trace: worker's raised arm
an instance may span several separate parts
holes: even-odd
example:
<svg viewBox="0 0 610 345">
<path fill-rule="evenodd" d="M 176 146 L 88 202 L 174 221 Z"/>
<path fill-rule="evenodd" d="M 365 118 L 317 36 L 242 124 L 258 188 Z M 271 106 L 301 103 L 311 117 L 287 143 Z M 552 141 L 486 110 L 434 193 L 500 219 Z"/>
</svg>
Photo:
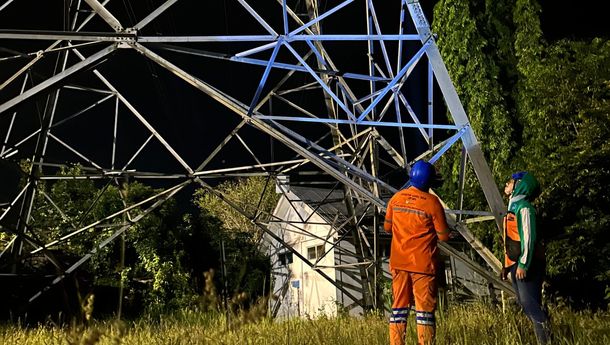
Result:
<svg viewBox="0 0 610 345">
<path fill-rule="evenodd" d="M 439 240 L 444 241 L 448 241 L 449 237 L 450 229 L 447 223 L 445 213 L 443 208 L 440 202 L 436 199 L 435 207 L 434 211 L 432 215 L 433 219 L 434 227 Z"/>
</svg>

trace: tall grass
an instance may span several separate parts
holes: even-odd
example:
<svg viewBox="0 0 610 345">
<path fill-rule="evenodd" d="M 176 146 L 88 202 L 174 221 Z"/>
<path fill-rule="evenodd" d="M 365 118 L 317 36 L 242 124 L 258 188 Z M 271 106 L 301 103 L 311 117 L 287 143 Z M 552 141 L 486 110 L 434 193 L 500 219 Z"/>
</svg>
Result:
<svg viewBox="0 0 610 345">
<path fill-rule="evenodd" d="M 314 320 L 298 319 L 275 321 L 265 318 L 260 319 L 235 315 L 229 325 L 222 313 L 183 311 L 172 315 L 159 318 L 142 318 L 132 322 L 100 321 L 84 326 L 63 327 L 41 326 L 34 328 L 26 328 L 15 325 L 0 326 L 0 344 L 42 344 L 46 345 L 59 344 L 162 344 L 166 345 L 193 344 L 345 344 L 363 345 L 388 344 L 387 318 L 377 316 L 370 316 L 362 318 L 339 317 L 335 318 L 322 318 Z M 509 310 L 503 313 L 499 308 L 483 304 L 463 304 L 450 306 L 444 311 L 438 311 L 437 344 L 536 344 L 531 324 L 518 310 Z M 551 314 L 555 336 L 553 344 L 610 344 L 610 313 L 573 312 L 567 309 L 552 309 Z M 407 336 L 407 344 L 414 344 L 416 337 L 414 317 L 410 315 Z"/>
</svg>

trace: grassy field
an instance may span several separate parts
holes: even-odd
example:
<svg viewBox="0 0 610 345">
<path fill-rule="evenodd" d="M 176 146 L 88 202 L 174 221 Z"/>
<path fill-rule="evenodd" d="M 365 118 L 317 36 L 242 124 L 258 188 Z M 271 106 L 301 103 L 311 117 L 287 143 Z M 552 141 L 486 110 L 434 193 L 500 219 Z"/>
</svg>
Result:
<svg viewBox="0 0 610 345">
<path fill-rule="evenodd" d="M 159 319 L 145 318 L 130 322 L 95 322 L 87 326 L 62 327 L 42 326 L 35 328 L 25 328 L 13 325 L 0 326 L 0 344 L 162 344 L 166 345 L 181 344 L 346 344 L 363 345 L 388 344 L 387 318 L 372 316 L 364 318 L 341 317 L 329 319 L 273 321 L 268 319 L 256 319 L 249 315 L 234 316 L 229 328 L 223 315 L 185 311 Z M 503 312 L 498 308 L 481 304 L 450 306 L 445 312 L 438 312 L 437 344 L 536 344 L 530 322 L 518 311 Z M 552 344 L 610 344 L 610 313 L 578 313 L 567 310 L 551 310 L 555 338 Z M 416 339 L 414 320 L 411 314 L 406 344 L 414 344 Z"/>
</svg>

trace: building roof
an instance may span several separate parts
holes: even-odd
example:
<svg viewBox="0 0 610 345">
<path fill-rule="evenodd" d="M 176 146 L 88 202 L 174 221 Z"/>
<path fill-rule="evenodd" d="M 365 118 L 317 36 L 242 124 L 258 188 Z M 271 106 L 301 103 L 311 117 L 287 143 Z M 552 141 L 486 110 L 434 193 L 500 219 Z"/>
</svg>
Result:
<svg viewBox="0 0 610 345">
<path fill-rule="evenodd" d="M 345 223 L 349 217 L 348 208 L 344 198 L 344 193 L 343 189 L 335 188 L 325 188 L 306 186 L 298 186 L 290 185 L 290 191 L 301 201 L 306 203 L 310 207 L 327 222 L 333 226 L 338 227 Z M 374 206 L 364 200 L 354 205 L 355 215 L 363 229 L 368 233 L 372 233 L 374 210 Z M 350 229 L 350 226 L 344 226 L 343 229 Z"/>
</svg>

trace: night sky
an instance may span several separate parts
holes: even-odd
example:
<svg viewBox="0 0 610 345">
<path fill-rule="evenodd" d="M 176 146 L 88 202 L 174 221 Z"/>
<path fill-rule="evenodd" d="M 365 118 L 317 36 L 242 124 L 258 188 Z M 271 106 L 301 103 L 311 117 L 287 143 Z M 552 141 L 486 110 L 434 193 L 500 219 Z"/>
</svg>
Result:
<svg viewBox="0 0 610 345">
<path fill-rule="evenodd" d="M 192 166 L 196 166 L 240 119 L 200 92 L 174 77 L 166 70 L 143 58 L 133 50 L 119 50 L 99 68 L 112 82 L 160 132 Z M 141 31 L 142 35 L 219 35 L 264 34 L 264 30 L 245 11 L 236 1 L 179 1 L 166 13 Z M 249 104 L 264 67 L 194 57 L 159 50 L 155 50 L 188 72 Z M 108 165 L 109 135 L 112 130 L 112 121 L 90 120 L 101 119 L 113 112 L 113 102 L 106 102 L 87 116 L 70 122 L 53 131 L 59 135 L 70 135 L 73 145 L 82 148 L 87 156 L 97 156 L 106 153 L 103 163 Z M 5 9 L 0 15 L 9 28 L 61 30 L 61 7 L 56 0 L 43 3 L 39 13 L 55 13 L 54 20 L 31 17 L 14 21 L 31 1 L 20 0 Z M 341 71 L 366 73 L 366 49 L 362 43 L 331 43 L 324 45 Z M 324 22 L 324 32 L 329 33 L 358 33 L 364 30 L 354 30 L 355 23 L 364 24 L 362 6 L 355 4 L 341 11 L 339 15 Z M 125 151 L 117 153 L 123 162 L 146 139 L 146 132 L 138 131 L 138 123 L 129 118 L 120 119 L 119 144 Z M 130 26 L 153 9 L 151 1 L 138 3 L 142 7 L 128 6 L 125 1 L 109 2 L 109 8 L 125 26 Z M 150 166 L 139 166 L 143 169 L 173 171 L 180 168 L 166 155 L 157 155 L 158 146 L 144 151 L 140 163 L 153 162 Z M 95 101 L 96 96 L 68 90 L 62 93 L 72 101 L 59 104 L 64 114 L 70 114 Z M 386 33 L 396 33 L 398 24 L 398 1 L 392 6 L 381 6 L 377 8 L 382 27 Z M 187 47 L 231 55 L 252 47 L 257 44 L 189 44 Z M 252 4 L 278 32 L 281 27 L 281 7 L 269 1 L 266 6 Z M 312 111 L 324 111 L 318 93 L 303 93 L 292 97 L 291 101 L 310 104 Z M 0 44 L 18 51 L 33 51 L 46 47 L 48 42 L 36 41 L 29 47 L 24 47 L 24 43 L 5 40 Z M 35 124 L 42 104 L 20 106 L 22 117 L 31 116 L 31 124 Z M 243 134 L 246 141 L 268 144 L 270 140 L 251 129 L 245 129 Z M 242 156 L 229 156 L 211 163 L 219 167 L 239 164 Z M 265 92 L 285 75 L 285 71 L 272 70 Z M 68 81 L 76 86 L 91 82 L 90 74 L 82 73 Z M 88 31 L 108 31 L 108 26 L 97 18 L 87 27 Z M 3 79 L 25 62 L 21 61 L 7 62 L 7 67 L 0 74 Z M 368 82 L 353 82 L 352 86 L 360 96 L 365 95 L 368 87 Z M 290 110 L 277 101 L 273 103 L 274 114 L 283 115 Z M 284 49 L 277 60 L 292 63 L 297 61 Z M 37 69 L 38 76 L 37 82 L 50 73 L 51 64 L 46 64 L 47 69 Z M 281 155 L 281 148 L 276 146 L 275 159 L 292 158 L 293 154 Z M 269 145 L 259 153 L 262 159 L 270 159 Z M 303 132 L 316 138 L 318 124 Z M 101 49 L 101 45 L 93 48 L 83 48 L 83 52 L 92 53 Z M 293 82 L 295 86 L 304 82 L 304 76 L 298 75 Z M 295 49 L 305 52 L 305 44 L 294 43 Z M 321 7 L 322 12 L 340 2 L 335 1 Z M 53 152 L 51 147 L 48 155 L 62 156 L 67 152 Z M 424 105 L 413 100 L 413 107 L 419 111 Z M 413 97 L 421 98 L 419 92 L 407 90 Z M 21 123 L 23 132 L 34 128 Z M 262 60 L 270 56 L 268 51 L 259 55 Z M 0 101 L 6 101 L 8 92 L 0 96 Z M 391 57 L 397 48 L 388 46 Z M 11 85 L 14 91 L 20 84 L 16 82 Z M 93 87 L 103 87 L 100 83 L 93 82 Z M 412 79 L 419 78 L 417 70 Z"/>
<path fill-rule="evenodd" d="M 172 145 L 192 167 L 196 167 L 230 131 L 239 122 L 239 118 L 214 101 L 132 50 L 122 48 L 98 68 Z M 142 35 L 218 35 L 265 34 L 264 30 L 235 0 L 217 1 L 179 1 L 169 10 L 141 31 Z M 609 37 L 610 29 L 600 2 L 588 0 L 577 2 L 540 0 L 543 10 L 541 19 L 545 37 L 551 41 L 563 38 L 588 39 L 599 36 Z M 249 104 L 264 68 L 178 54 L 152 48 L 192 74 Z M 57 128 L 52 131 L 104 167 L 109 166 L 115 101 L 110 99 L 86 115 Z M 16 0 L 0 13 L 0 29 L 31 29 L 62 30 L 63 0 Z M 119 168 L 148 137 L 147 131 L 120 105 L 117 162 Z M 365 48 L 352 44 L 327 43 L 326 47 L 340 70 L 365 73 Z M 183 170 L 160 144 L 152 141 L 135 163 L 143 171 L 175 172 Z M 145 1 L 110 1 L 109 8 L 125 26 L 131 26 L 164 1 L 149 0 Z M 343 9 L 333 20 L 324 21 L 323 30 L 327 33 L 353 33 L 354 26 L 362 25 L 362 16 L 357 2 Z M 67 116 L 100 99 L 100 95 L 65 89 L 59 107 L 61 116 Z M 37 127 L 44 98 L 39 97 L 36 102 L 29 102 L 17 108 L 20 121 L 15 126 L 14 133 L 27 133 Z M 224 153 L 211 163 L 211 169 L 254 163 L 248 154 L 234 154 L 244 150 L 234 139 L 225 147 Z M 384 33 L 397 33 L 399 1 L 377 1 L 377 10 Z M 240 132 L 246 142 L 255 143 L 253 149 L 262 161 L 271 161 L 271 140 L 254 129 L 246 128 Z M 47 47 L 48 41 L 21 42 L 13 40 L 0 40 L 0 57 L 12 55 L 11 51 L 30 52 Z M 281 8 L 273 1 L 249 1 L 277 31 L 281 31 Z M 249 48 L 254 44 L 189 44 L 188 47 L 230 55 Z M 292 101 L 311 105 L 313 111 L 325 111 L 318 93 L 303 93 L 293 96 Z M 29 60 L 17 59 L 9 61 L 0 61 L 0 80 L 4 80 Z M 68 80 L 68 84 L 103 88 L 87 70 Z M 47 162 L 63 163 L 71 154 L 64 147 L 50 145 Z M 38 83 L 51 73 L 54 59 L 50 58 L 34 68 L 33 78 Z M 422 92 L 411 87 L 405 91 L 415 110 L 423 114 Z M 21 85 L 19 80 L 0 93 L 0 103 L 10 99 Z M 290 150 L 274 145 L 273 159 L 277 160 L 295 157 Z M 322 131 L 316 124 L 306 130 L 293 123 L 287 124 L 314 139 Z M 86 31 L 109 31 L 109 26 L 97 17 L 87 27 Z M 273 70 L 265 91 L 282 78 L 285 72 Z M 275 115 L 285 115 L 290 109 L 275 101 L 272 108 Z M 366 95 L 367 82 L 353 82 L 354 90 Z M 295 59 L 285 51 L 281 51 L 277 60 L 294 63 Z M 430 21 L 433 1 L 421 1 Z M 9 116 L 0 116 L 1 136 L 8 126 Z M 339 0 L 322 2 L 321 12 L 338 4 Z M 104 44 L 82 49 L 83 53 L 90 54 L 102 48 Z M 423 71 L 416 70 L 411 78 L 416 83 L 423 78 Z M 15 158 L 30 157 L 25 147 Z M 294 86 L 304 82 L 304 77 L 296 77 Z M 297 50 L 304 52 L 306 46 L 295 44 Z M 259 55 L 262 60 L 270 55 L 269 51 Z M 396 48 L 389 45 L 390 57 Z M 72 57 L 70 64 L 78 61 Z"/>
<path fill-rule="evenodd" d="M 564 38 L 571 39 L 591 39 L 597 37 L 610 38 L 610 25 L 608 21 L 608 12 L 605 7 L 606 2 L 602 1 L 588 0 L 578 1 L 556 0 L 538 0 L 542 7 L 541 22 L 543 31 L 547 39 L 552 41 Z"/>
</svg>

